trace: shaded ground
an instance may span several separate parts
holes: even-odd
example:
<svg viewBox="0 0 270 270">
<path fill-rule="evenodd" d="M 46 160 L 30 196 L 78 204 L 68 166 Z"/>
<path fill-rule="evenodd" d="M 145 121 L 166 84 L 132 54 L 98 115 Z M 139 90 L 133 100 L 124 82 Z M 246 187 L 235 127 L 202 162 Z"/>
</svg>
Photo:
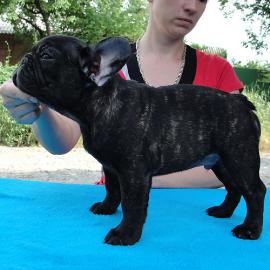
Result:
<svg viewBox="0 0 270 270">
<path fill-rule="evenodd" d="M 67 154 L 58 156 L 53 155 L 49 153 L 41 147 L 12 148 L 8 147 L 0 146 L 0 178 L 11 178 L 22 179 L 37 180 L 53 182 L 73 183 L 84 184 L 92 184 L 100 178 L 101 172 L 101 165 L 82 148 L 76 148 Z M 262 179 L 269 188 L 270 186 L 270 154 L 263 153 L 261 156 L 261 169 L 260 173 Z"/>
<path fill-rule="evenodd" d="M 64 155 L 53 155 L 49 153 L 44 149 L 40 147 L 13 148 L 0 146 L 0 177 L 5 178 L 27 179 L 32 180 L 39 180 L 53 182 L 78 183 L 81 184 L 89 184 L 93 183 L 99 179 L 101 174 L 101 165 L 90 155 L 82 148 L 76 148 L 70 152 Z"/>
</svg>

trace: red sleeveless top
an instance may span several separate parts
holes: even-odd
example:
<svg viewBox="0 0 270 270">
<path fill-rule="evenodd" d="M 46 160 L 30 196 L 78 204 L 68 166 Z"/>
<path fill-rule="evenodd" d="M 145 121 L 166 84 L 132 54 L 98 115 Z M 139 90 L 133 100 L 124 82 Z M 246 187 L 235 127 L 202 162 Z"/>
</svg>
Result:
<svg viewBox="0 0 270 270">
<path fill-rule="evenodd" d="M 234 70 L 228 61 L 218 56 L 204 53 L 196 49 L 194 49 L 187 45 L 185 64 L 180 82 L 178 84 L 189 84 L 200 85 L 210 87 L 222 91 L 226 92 L 230 92 L 238 90 L 241 92 L 243 90 L 244 86 L 237 76 Z M 131 44 L 132 54 L 127 63 L 119 72 L 120 76 L 124 79 L 128 80 L 132 79 L 142 83 L 145 83 L 139 70 L 136 54 L 136 48 L 135 44 Z M 104 174 L 100 180 L 95 183 L 102 186 L 105 182 Z"/>
</svg>

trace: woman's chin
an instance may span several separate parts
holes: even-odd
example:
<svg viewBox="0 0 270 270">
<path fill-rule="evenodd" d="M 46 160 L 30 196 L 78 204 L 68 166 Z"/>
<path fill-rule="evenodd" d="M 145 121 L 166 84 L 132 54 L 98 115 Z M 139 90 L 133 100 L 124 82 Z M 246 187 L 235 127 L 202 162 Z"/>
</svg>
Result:
<svg viewBox="0 0 270 270">
<path fill-rule="evenodd" d="M 188 34 L 191 32 L 192 28 L 190 28 L 179 26 L 175 26 L 171 28 L 168 32 L 170 37 L 174 39 L 182 39 Z"/>
</svg>

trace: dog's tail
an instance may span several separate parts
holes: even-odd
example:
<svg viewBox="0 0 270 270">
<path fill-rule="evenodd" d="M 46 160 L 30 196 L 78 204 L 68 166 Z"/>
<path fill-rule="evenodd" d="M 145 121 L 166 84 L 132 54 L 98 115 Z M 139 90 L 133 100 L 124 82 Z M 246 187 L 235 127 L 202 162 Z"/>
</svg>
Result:
<svg viewBox="0 0 270 270">
<path fill-rule="evenodd" d="M 252 111 L 256 111 L 256 108 L 254 104 L 250 101 L 248 99 L 245 95 L 241 94 L 238 94 L 237 97 L 245 104 L 248 109 Z"/>
<path fill-rule="evenodd" d="M 249 112 L 253 121 L 255 127 L 257 131 L 257 136 L 260 137 L 261 135 L 261 127 L 259 119 L 256 113 L 255 114 L 256 109 L 255 105 L 250 101 L 248 99 L 245 95 L 239 94 L 237 96 L 246 107 Z"/>
</svg>

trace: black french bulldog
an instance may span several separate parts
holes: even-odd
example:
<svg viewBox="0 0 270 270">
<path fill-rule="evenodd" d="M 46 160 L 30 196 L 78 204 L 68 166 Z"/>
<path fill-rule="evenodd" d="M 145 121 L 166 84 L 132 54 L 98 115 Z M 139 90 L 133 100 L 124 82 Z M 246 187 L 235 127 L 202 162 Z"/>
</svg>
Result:
<svg viewBox="0 0 270 270">
<path fill-rule="evenodd" d="M 35 97 L 57 111 L 77 121 L 80 125 L 85 149 L 103 165 L 106 181 L 107 194 L 104 200 L 93 205 L 90 210 L 95 214 L 113 214 L 121 202 L 123 213 L 123 218 L 120 224 L 109 232 L 105 239 L 106 243 L 116 245 L 132 245 L 140 239 L 146 216 L 152 176 L 166 174 L 191 168 L 196 162 L 213 153 L 220 157 L 212 169 L 221 182 L 225 185 L 227 192 L 226 198 L 222 204 L 208 209 L 207 213 L 212 216 L 221 218 L 230 217 L 233 213 L 243 195 L 247 205 L 247 214 L 243 223 L 234 228 L 232 232 L 236 237 L 244 239 L 257 239 L 262 232 L 264 201 L 266 189 L 259 175 L 260 159 L 258 147 L 260 134 L 260 124 L 254 112 L 255 106 L 242 95 L 233 95 L 201 86 L 187 85 L 178 85 L 155 88 L 132 81 L 124 81 L 117 74 L 130 55 L 130 47 L 126 39 L 116 38 L 105 39 L 92 48 L 74 37 L 62 36 L 50 36 L 39 41 L 33 48 L 32 53 L 25 56 L 14 74 L 13 81 L 21 90 Z"/>
</svg>

